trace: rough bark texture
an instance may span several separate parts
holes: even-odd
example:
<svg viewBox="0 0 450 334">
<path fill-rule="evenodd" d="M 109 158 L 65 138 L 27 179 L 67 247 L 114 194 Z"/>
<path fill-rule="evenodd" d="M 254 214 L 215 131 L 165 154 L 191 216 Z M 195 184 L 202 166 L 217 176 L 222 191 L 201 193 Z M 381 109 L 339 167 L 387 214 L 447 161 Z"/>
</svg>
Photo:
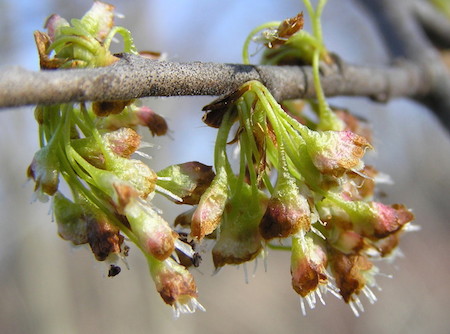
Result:
<svg viewBox="0 0 450 334">
<path fill-rule="evenodd" d="M 90 69 L 52 70 L 35 72 L 16 67 L 3 71 L 0 81 L 0 107 L 7 107 L 39 103 L 46 104 L 81 101 L 96 101 L 123 100 L 151 96 L 169 96 L 208 95 L 215 96 L 230 93 L 246 82 L 252 80 L 259 80 L 267 86 L 278 100 L 293 98 L 310 98 L 315 96 L 312 71 L 311 67 L 287 66 L 262 66 L 231 64 L 161 62 L 123 53 L 121 60 L 109 67 Z M 381 100 L 396 96 L 407 96 L 411 97 L 424 96 L 430 89 L 432 79 L 427 77 L 428 67 L 404 62 L 392 67 L 379 68 L 350 65 L 342 63 L 328 68 L 322 78 L 322 86 L 327 96 L 350 95 L 372 97 Z"/>
<path fill-rule="evenodd" d="M 214 96 L 231 93 L 248 80 L 259 80 L 267 86 L 277 100 L 315 97 L 312 72 L 310 67 L 287 66 L 280 67 L 231 64 L 161 62 L 127 54 L 123 54 L 120 61 L 111 66 L 104 68 L 33 72 L 17 67 L 0 71 L 0 108 L 34 104 L 50 104 L 68 102 L 125 100 L 150 96 L 170 96 L 209 95 Z M 323 71 L 321 81 L 326 96 L 367 96 L 378 101 L 386 101 L 391 98 L 400 96 L 412 98 L 428 106 L 446 127 L 450 130 L 450 75 L 436 46 L 450 46 L 450 24 L 441 13 L 423 0 L 355 0 L 366 8 L 378 25 L 393 59 L 398 59 L 395 65 L 377 68 L 351 65 L 341 61 Z"/>
</svg>

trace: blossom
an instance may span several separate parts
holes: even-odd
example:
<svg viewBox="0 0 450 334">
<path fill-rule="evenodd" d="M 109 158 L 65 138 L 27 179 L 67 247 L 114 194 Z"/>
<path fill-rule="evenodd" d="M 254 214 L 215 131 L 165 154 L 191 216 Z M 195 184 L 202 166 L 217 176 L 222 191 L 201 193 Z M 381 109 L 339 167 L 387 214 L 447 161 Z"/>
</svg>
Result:
<svg viewBox="0 0 450 334">
<path fill-rule="evenodd" d="M 327 285 L 328 281 L 326 272 L 327 262 L 327 255 L 325 250 L 321 244 L 316 241 L 310 236 L 305 236 L 304 240 L 297 238 L 293 238 L 292 242 L 291 261 L 291 267 L 292 285 L 294 289 L 301 297 L 305 297 L 316 290 L 320 284 Z"/>
<path fill-rule="evenodd" d="M 208 189 L 203 194 L 196 209 L 193 214 L 191 224 L 191 236 L 199 240 L 203 239 L 207 235 L 213 232 L 220 224 L 228 196 L 228 180 L 227 175 L 224 169 L 221 169 L 216 175 Z"/>
<path fill-rule="evenodd" d="M 148 260 L 151 274 L 157 290 L 166 304 L 173 306 L 174 316 L 179 317 L 180 313 L 192 313 L 197 310 L 205 311 L 204 307 L 197 301 L 198 294 L 194 279 L 190 272 L 181 265 L 169 258 L 164 261 L 160 261 L 150 258 Z"/>
<path fill-rule="evenodd" d="M 124 213 L 127 218 L 133 233 L 137 238 L 139 244 L 143 251 L 161 261 L 167 259 L 173 252 L 175 248 L 175 243 L 178 237 L 177 233 L 173 231 L 166 221 L 150 207 L 146 207 L 137 200 L 133 200 L 128 203 L 124 210 Z"/>
<path fill-rule="evenodd" d="M 301 194 L 299 189 L 294 180 L 289 174 L 281 172 L 278 178 L 275 189 L 267 205 L 267 208 L 261 221 L 259 226 L 261 235 L 267 240 L 275 238 L 284 238 L 302 231 L 303 234 L 308 231 L 310 227 L 310 219 L 311 211 L 307 200 L 305 196 Z"/>
<path fill-rule="evenodd" d="M 211 184 L 215 176 L 211 166 L 208 166 L 196 161 L 192 161 L 167 167 L 157 173 L 158 176 L 157 185 L 163 188 L 179 198 L 174 201 L 179 204 L 185 204 L 194 205 L 198 204 L 202 195 Z"/>
<path fill-rule="evenodd" d="M 253 197 L 251 189 L 248 185 L 244 185 L 238 195 L 230 199 L 225 208 L 222 221 L 220 227 L 220 233 L 218 233 L 218 239 L 212 250 L 213 260 L 214 265 L 217 269 L 227 264 L 240 264 L 255 259 L 258 254 L 260 254 L 263 248 L 262 243 L 262 238 L 258 226 L 267 204 L 267 198 L 262 192 L 258 192 L 257 196 Z"/>
<path fill-rule="evenodd" d="M 35 181 L 35 191 L 39 198 L 44 198 L 41 196 L 45 194 L 51 196 L 55 194 L 58 189 L 59 181 L 59 162 L 55 153 L 54 155 L 55 146 L 53 143 L 45 146 L 36 152 L 30 165 L 27 171 L 27 176 Z"/>
<path fill-rule="evenodd" d="M 372 147 L 365 138 L 355 134 L 350 131 L 328 131 L 318 132 L 310 130 L 306 127 L 302 127 L 301 134 L 307 144 L 308 152 L 315 166 L 323 173 L 338 176 L 342 175 L 346 170 L 360 170 L 365 166 L 361 159 L 367 149 Z"/>
</svg>

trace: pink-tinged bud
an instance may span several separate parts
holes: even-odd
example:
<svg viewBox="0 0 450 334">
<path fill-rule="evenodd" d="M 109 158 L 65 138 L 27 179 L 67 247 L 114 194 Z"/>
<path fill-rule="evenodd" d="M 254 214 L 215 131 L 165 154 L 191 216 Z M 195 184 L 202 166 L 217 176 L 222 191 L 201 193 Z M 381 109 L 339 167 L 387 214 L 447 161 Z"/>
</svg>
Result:
<svg viewBox="0 0 450 334">
<path fill-rule="evenodd" d="M 259 227 L 262 237 L 267 240 L 275 238 L 284 238 L 302 231 L 305 233 L 310 229 L 310 219 L 311 211 L 307 199 L 301 193 L 292 176 L 288 175 L 287 172 L 279 175 L 275 189 L 267 205 L 267 208 L 261 221 Z"/>
<path fill-rule="evenodd" d="M 328 234 L 327 240 L 332 246 L 340 251 L 345 254 L 358 253 L 367 246 L 363 236 L 359 234 L 352 230 L 343 230 L 336 226 L 334 226 L 333 230 Z"/>
<path fill-rule="evenodd" d="M 372 131 L 369 125 L 366 120 L 356 117 L 349 112 L 349 110 L 332 108 L 334 113 L 345 123 L 345 130 L 348 130 L 360 136 L 365 138 L 370 143 L 372 143 Z"/>
<path fill-rule="evenodd" d="M 106 143 L 107 147 L 115 154 L 124 158 L 129 158 L 139 147 L 141 137 L 133 130 L 129 128 L 122 128 L 118 130 L 104 134 L 102 138 Z M 75 139 L 70 142 L 72 146 L 84 159 L 97 168 L 105 169 L 105 158 L 101 149 L 93 137 L 89 137 L 87 138 Z"/>
<path fill-rule="evenodd" d="M 157 177 L 156 173 L 140 160 L 132 159 L 128 159 L 117 156 L 113 159 L 112 163 L 106 162 L 108 168 L 113 172 L 122 180 L 129 183 L 139 194 L 140 197 L 144 199 L 155 190 Z"/>
<path fill-rule="evenodd" d="M 148 127 L 151 132 L 153 136 L 161 136 L 166 134 L 168 130 L 168 126 L 167 123 L 163 117 L 153 111 L 153 110 L 146 106 L 139 107 L 135 111 L 139 124 Z"/>
<path fill-rule="evenodd" d="M 410 222 L 414 219 L 414 215 L 404 206 L 400 204 L 394 204 L 390 206 L 377 202 L 351 201 L 344 200 L 338 195 L 329 193 L 328 196 L 345 212 L 342 216 L 349 215 L 345 220 L 352 225 L 348 226 L 341 226 L 345 229 L 352 229 L 356 232 L 366 237 L 373 239 L 380 239 L 401 230 L 404 225 Z M 344 219 L 338 219 L 341 221 Z"/>
<path fill-rule="evenodd" d="M 355 134 L 350 131 L 331 131 L 315 132 L 304 127 L 301 133 L 307 145 L 308 153 L 317 169 L 323 173 L 332 175 L 339 176 L 348 170 L 359 170 L 365 166 L 361 160 L 367 148 L 372 148 L 368 141 L 364 138 Z"/>
<path fill-rule="evenodd" d="M 80 245 L 88 242 L 87 229 L 87 223 L 86 218 L 83 212 L 83 209 L 80 204 L 75 203 L 68 199 L 62 194 L 60 192 L 56 192 L 53 199 L 53 214 L 54 214 L 58 229 L 58 235 L 65 240 L 71 241 L 75 245 Z"/>
<path fill-rule="evenodd" d="M 120 233 L 119 228 L 112 224 L 109 220 L 106 215 L 101 212 L 96 212 L 87 216 L 87 239 L 93 253 L 98 261 L 104 261 L 110 254 L 120 254 L 124 238 Z"/>
<path fill-rule="evenodd" d="M 393 204 L 392 206 L 388 206 L 381 203 L 376 202 L 372 202 L 372 207 L 375 213 L 374 220 L 374 236 L 378 238 L 383 238 L 391 234 L 396 232 L 402 228 L 406 224 L 410 222 L 414 219 L 414 215 L 404 205 L 398 204 Z"/>
<path fill-rule="evenodd" d="M 266 196 L 262 193 L 258 193 L 258 203 L 252 203 L 252 194 L 249 185 L 244 185 L 239 197 L 231 199 L 226 206 L 218 235 L 218 239 L 212 251 L 213 261 L 216 268 L 222 267 L 227 264 L 240 264 L 254 259 L 262 251 L 262 238 L 259 232 L 258 225 L 264 212 L 267 202 Z"/>
<path fill-rule="evenodd" d="M 83 16 L 81 20 L 85 27 L 91 35 L 95 37 L 99 41 L 103 41 L 111 30 L 114 24 L 114 6 L 100 1 L 94 1 L 94 2 L 90 10 Z"/>
<path fill-rule="evenodd" d="M 182 313 L 193 313 L 197 309 L 205 311 L 202 305 L 196 299 L 198 295 L 196 285 L 193 277 L 190 272 L 170 258 L 162 262 L 153 259 L 149 259 L 150 272 L 155 284 L 157 290 L 160 294 L 165 303 L 172 306 L 174 311 L 174 315 L 177 317 Z"/>
<path fill-rule="evenodd" d="M 297 238 L 292 239 L 291 267 L 292 285 L 294 289 L 300 296 L 305 297 L 316 290 L 319 286 L 328 284 L 327 274 L 326 276 L 327 256 L 325 250 L 319 243 L 315 243 L 313 238 L 307 235 L 306 235 L 304 240 Z"/>
<path fill-rule="evenodd" d="M 59 161 L 56 153 L 53 147 L 49 144 L 36 152 L 33 158 L 32 162 L 28 168 L 27 172 L 27 176 L 35 181 L 35 192 L 40 194 L 44 193 L 51 196 L 58 190 L 59 180 Z"/>
<path fill-rule="evenodd" d="M 170 166 L 162 170 L 157 173 L 158 177 L 157 185 L 161 187 L 183 200 L 181 201 L 168 197 L 168 198 L 173 200 L 178 204 L 184 204 L 195 205 L 199 203 L 201 197 L 205 191 L 211 184 L 215 176 L 211 166 L 208 166 L 195 161 Z"/>
<path fill-rule="evenodd" d="M 108 145 L 112 151 L 116 154 L 121 157 L 128 158 L 139 148 L 141 140 L 141 136 L 137 132 L 130 128 L 122 128 L 116 131 L 110 132 L 103 135 L 103 139 L 107 141 Z"/>
<path fill-rule="evenodd" d="M 133 102 L 133 100 L 119 101 L 121 100 L 117 101 L 97 101 L 92 103 L 92 109 L 96 116 L 101 117 L 105 117 L 111 115 L 115 115 L 121 113 L 124 109 L 126 107 Z"/>
<path fill-rule="evenodd" d="M 226 170 L 221 170 L 215 177 L 210 186 L 203 194 L 193 215 L 191 225 L 191 236 L 199 240 L 203 239 L 207 235 L 213 232 L 220 224 L 224 210 L 228 197 L 228 184 Z"/>
<path fill-rule="evenodd" d="M 49 16 L 46 21 L 43 27 L 47 29 L 47 33 L 51 41 L 54 41 L 56 36 L 59 34 L 59 29 L 63 27 L 69 26 L 69 25 L 68 21 L 57 14 L 52 14 L 54 15 Z"/>
<path fill-rule="evenodd" d="M 337 251 L 334 251 L 330 259 L 331 268 L 335 278 L 337 287 L 339 288 L 341 296 L 343 297 L 344 301 L 348 303 L 352 301 L 354 296 L 359 294 L 363 290 L 366 285 L 372 278 L 374 266 L 364 255 L 346 255 Z"/>
<path fill-rule="evenodd" d="M 147 253 L 159 260 L 162 261 L 169 257 L 175 249 L 175 241 L 177 238 L 177 233 L 173 231 L 166 221 L 152 209 L 149 207 L 144 207 L 141 203 L 136 200 L 129 203 L 125 208 L 124 212 L 130 224 L 132 232 L 137 238 L 142 249 Z"/>
</svg>

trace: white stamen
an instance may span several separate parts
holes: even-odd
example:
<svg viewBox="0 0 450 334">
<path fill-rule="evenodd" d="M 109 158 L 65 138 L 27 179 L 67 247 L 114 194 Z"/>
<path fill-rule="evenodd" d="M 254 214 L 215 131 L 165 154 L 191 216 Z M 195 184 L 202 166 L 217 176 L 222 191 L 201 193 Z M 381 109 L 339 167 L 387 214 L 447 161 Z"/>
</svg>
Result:
<svg viewBox="0 0 450 334">
<path fill-rule="evenodd" d="M 145 141 L 141 141 L 139 147 L 139 149 L 149 148 L 153 148 L 156 146 L 153 144 Z"/>
<path fill-rule="evenodd" d="M 420 225 L 410 224 L 412 223 L 408 223 L 404 225 L 403 230 L 403 231 L 408 232 L 414 232 L 419 231 L 421 230 L 421 226 Z"/>
<path fill-rule="evenodd" d="M 370 288 L 366 285 L 362 290 L 362 291 L 372 305 L 373 304 L 377 301 L 377 298 Z"/>
<path fill-rule="evenodd" d="M 371 177 L 362 173 L 355 169 L 351 169 L 351 171 L 360 176 L 363 178 L 368 179 L 373 181 L 375 179 Z"/>
<path fill-rule="evenodd" d="M 175 247 L 179 250 L 186 255 L 191 258 L 193 258 L 195 253 L 191 246 L 188 244 L 183 242 L 178 239 L 176 239 L 175 242 Z"/>
<path fill-rule="evenodd" d="M 350 307 L 356 317 L 359 317 L 359 313 L 355 306 L 353 301 L 350 301 L 349 304 Z"/>
<path fill-rule="evenodd" d="M 358 296 L 354 296 L 353 298 L 356 305 L 362 313 L 363 311 L 364 313 L 364 308 Z"/>
<path fill-rule="evenodd" d="M 388 174 L 380 173 L 376 175 L 374 179 L 376 183 L 393 184 L 395 184 L 394 183 L 392 179 Z"/>
<path fill-rule="evenodd" d="M 328 293 L 329 292 L 335 296 L 336 298 L 341 299 L 342 299 L 342 297 L 339 292 L 339 289 L 331 283 L 329 281 L 326 287 Z"/>
<path fill-rule="evenodd" d="M 320 237 L 324 240 L 326 240 L 326 237 L 317 229 L 313 226 L 311 224 L 311 231 Z"/>
<path fill-rule="evenodd" d="M 246 285 L 247 284 L 249 283 L 248 274 L 247 268 L 247 264 L 245 261 L 243 264 L 244 277 Z"/>
<path fill-rule="evenodd" d="M 157 179 L 161 181 L 172 181 L 172 178 L 170 177 L 159 177 L 159 175 Z"/>
<path fill-rule="evenodd" d="M 320 290 L 320 288 L 316 290 L 317 296 L 318 296 L 320 301 L 322 304 L 322 305 L 326 305 L 326 304 L 323 298 L 322 294 Z"/>
<path fill-rule="evenodd" d="M 300 301 L 301 309 L 303 316 L 306 316 L 306 311 L 303 298 L 301 297 L 300 296 Z"/>
<path fill-rule="evenodd" d="M 311 299 L 311 294 L 310 294 L 306 296 L 305 299 L 307 302 L 310 309 L 314 309 L 315 305 L 313 302 L 312 297 Z"/>
<path fill-rule="evenodd" d="M 168 190 L 159 186 L 160 185 L 156 185 L 155 188 L 155 190 L 161 193 L 170 197 L 174 200 L 178 202 L 183 202 L 183 199 L 178 196 L 174 194 Z"/>
<path fill-rule="evenodd" d="M 153 159 L 152 156 L 149 155 L 149 154 L 136 150 L 138 151 L 133 152 L 136 154 L 146 159 L 151 160 Z"/>
<path fill-rule="evenodd" d="M 254 266 L 252 274 L 252 278 L 255 278 L 258 265 L 258 257 L 256 257 L 254 262 Z"/>
</svg>

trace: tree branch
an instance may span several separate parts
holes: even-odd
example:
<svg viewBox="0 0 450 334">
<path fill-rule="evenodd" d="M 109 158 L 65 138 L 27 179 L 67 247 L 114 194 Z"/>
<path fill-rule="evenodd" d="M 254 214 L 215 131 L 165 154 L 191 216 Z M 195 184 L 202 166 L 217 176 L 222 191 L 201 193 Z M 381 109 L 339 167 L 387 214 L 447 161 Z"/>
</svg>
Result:
<svg viewBox="0 0 450 334">
<path fill-rule="evenodd" d="M 380 30 L 393 57 L 400 57 L 414 62 L 419 65 L 428 69 L 427 78 L 431 78 L 432 85 L 429 93 L 424 96 L 417 96 L 416 99 L 430 108 L 448 130 L 450 130 L 450 74 L 449 70 L 445 65 L 438 51 L 426 35 L 419 20 L 424 18 L 423 8 L 420 4 L 422 0 L 404 0 L 400 1 L 386 0 L 357 0 L 365 6 L 377 23 Z M 429 7 L 428 16 L 432 15 Z M 449 26 L 445 24 L 444 29 Z"/>
<path fill-rule="evenodd" d="M 261 66 L 230 64 L 161 62 L 123 53 L 120 61 L 108 67 L 89 69 L 51 70 L 35 72 L 16 67 L 4 71 L 0 76 L 0 107 L 9 107 L 33 104 L 51 104 L 67 102 L 125 100 L 150 96 L 181 96 L 204 95 L 217 96 L 235 91 L 244 83 L 251 80 L 258 80 L 265 84 L 278 100 L 315 97 L 312 71 L 311 67 L 287 66 Z M 339 61 L 335 65 L 327 69 L 321 79 L 324 91 L 327 96 L 368 96 L 374 99 L 384 101 L 391 97 L 405 96 L 410 97 L 425 96 L 433 83 L 431 78 L 427 78 L 428 68 L 405 62 L 392 67 L 380 68 L 349 65 Z"/>
</svg>

